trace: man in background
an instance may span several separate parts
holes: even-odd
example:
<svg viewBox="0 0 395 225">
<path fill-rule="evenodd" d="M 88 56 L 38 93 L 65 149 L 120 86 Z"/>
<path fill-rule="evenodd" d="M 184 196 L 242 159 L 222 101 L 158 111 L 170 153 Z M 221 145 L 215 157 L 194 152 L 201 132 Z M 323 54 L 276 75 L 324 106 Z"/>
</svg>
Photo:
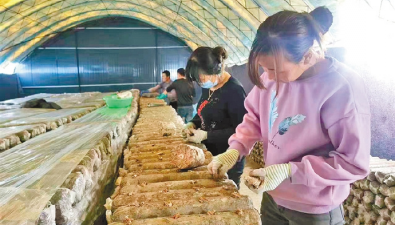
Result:
<svg viewBox="0 0 395 225">
<path fill-rule="evenodd" d="M 167 87 L 169 87 L 173 82 L 170 78 L 170 72 L 167 70 L 166 70 L 162 72 L 162 83 L 161 83 L 154 87 L 147 90 L 151 93 L 156 92 L 162 93 L 166 92 Z M 166 102 L 176 110 L 177 110 L 177 100 L 176 93 L 172 92 L 167 97 L 167 99 L 163 98 L 160 99 L 165 99 Z M 162 94 L 161 96 L 163 96 Z"/>
<path fill-rule="evenodd" d="M 177 70 L 177 80 L 176 80 L 170 85 L 166 88 L 166 92 L 162 93 L 162 98 L 165 97 L 167 93 L 173 91 L 174 89 L 177 94 L 177 106 L 178 104 L 177 112 L 179 116 L 183 118 L 184 122 L 187 123 L 193 118 L 193 112 L 194 110 L 193 105 L 193 101 L 196 94 L 195 95 L 195 90 L 192 82 L 190 82 L 186 79 L 185 74 L 185 69 L 181 68 Z"/>
</svg>

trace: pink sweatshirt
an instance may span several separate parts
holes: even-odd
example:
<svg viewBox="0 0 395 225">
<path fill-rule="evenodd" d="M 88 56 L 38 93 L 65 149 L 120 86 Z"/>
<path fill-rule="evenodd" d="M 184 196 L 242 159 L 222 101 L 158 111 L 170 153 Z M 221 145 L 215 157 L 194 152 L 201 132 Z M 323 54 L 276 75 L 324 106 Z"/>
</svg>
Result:
<svg viewBox="0 0 395 225">
<path fill-rule="evenodd" d="M 230 149 L 237 149 L 241 155 L 248 155 L 255 141 L 263 141 L 266 167 L 275 164 L 290 163 L 292 170 L 291 178 L 286 180 L 278 187 L 269 193 L 279 205 L 289 209 L 301 212 L 315 214 L 326 213 L 337 207 L 346 199 L 350 192 L 350 183 L 363 178 L 368 174 L 371 142 L 370 113 L 370 108 L 363 80 L 353 71 L 344 65 L 329 57 L 331 61 L 330 69 L 325 73 L 288 83 L 281 84 L 277 98 L 274 97 L 276 93 L 276 83 L 268 79 L 266 73 L 261 76 L 267 89 L 263 91 L 255 86 L 246 99 L 245 106 L 248 112 L 245 116 L 243 122 L 237 127 L 236 132 L 229 140 Z"/>
</svg>

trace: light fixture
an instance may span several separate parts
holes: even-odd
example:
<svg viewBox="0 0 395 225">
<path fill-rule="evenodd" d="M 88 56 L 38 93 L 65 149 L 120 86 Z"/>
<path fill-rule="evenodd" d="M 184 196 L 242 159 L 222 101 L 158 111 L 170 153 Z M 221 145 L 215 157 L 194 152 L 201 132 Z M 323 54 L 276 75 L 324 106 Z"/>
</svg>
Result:
<svg viewBox="0 0 395 225">
<path fill-rule="evenodd" d="M 15 70 L 16 68 L 19 64 L 20 63 L 7 62 L 5 63 L 3 63 L 0 67 L 0 74 L 4 74 L 9 75 L 15 74 Z"/>
</svg>

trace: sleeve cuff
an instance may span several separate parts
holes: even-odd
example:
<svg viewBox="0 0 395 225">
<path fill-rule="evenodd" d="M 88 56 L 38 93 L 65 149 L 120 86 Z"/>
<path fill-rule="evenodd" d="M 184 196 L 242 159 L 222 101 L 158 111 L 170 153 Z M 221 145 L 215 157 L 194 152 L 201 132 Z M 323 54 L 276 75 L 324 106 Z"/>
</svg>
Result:
<svg viewBox="0 0 395 225">
<path fill-rule="evenodd" d="M 308 179 L 304 172 L 304 164 L 300 162 L 290 162 L 291 168 L 291 183 L 294 184 L 299 184 L 308 185 Z"/>
<path fill-rule="evenodd" d="M 238 151 L 239 151 L 239 156 L 237 161 L 239 161 L 237 162 L 241 161 L 244 156 L 248 154 L 245 154 L 243 150 L 244 150 L 244 146 L 242 144 L 235 142 L 237 143 L 231 143 L 228 149 L 234 149 Z"/>
</svg>

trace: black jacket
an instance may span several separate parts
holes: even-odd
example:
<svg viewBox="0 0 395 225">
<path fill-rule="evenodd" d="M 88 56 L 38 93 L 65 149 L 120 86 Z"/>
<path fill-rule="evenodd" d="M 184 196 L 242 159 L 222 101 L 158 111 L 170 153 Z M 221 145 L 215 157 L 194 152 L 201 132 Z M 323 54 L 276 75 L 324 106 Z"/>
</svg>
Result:
<svg viewBox="0 0 395 225">
<path fill-rule="evenodd" d="M 244 102 L 246 94 L 240 82 L 232 76 L 225 85 L 213 93 L 209 100 L 209 89 L 202 89 L 202 96 L 198 104 L 197 110 L 198 112 L 192 121 L 196 126 L 196 127 L 208 132 L 207 135 L 207 139 L 203 143 L 212 154 L 215 155 L 225 152 L 229 147 L 228 140 L 235 132 L 236 127 L 243 121 L 243 118 L 247 111 L 244 106 Z"/>
</svg>

